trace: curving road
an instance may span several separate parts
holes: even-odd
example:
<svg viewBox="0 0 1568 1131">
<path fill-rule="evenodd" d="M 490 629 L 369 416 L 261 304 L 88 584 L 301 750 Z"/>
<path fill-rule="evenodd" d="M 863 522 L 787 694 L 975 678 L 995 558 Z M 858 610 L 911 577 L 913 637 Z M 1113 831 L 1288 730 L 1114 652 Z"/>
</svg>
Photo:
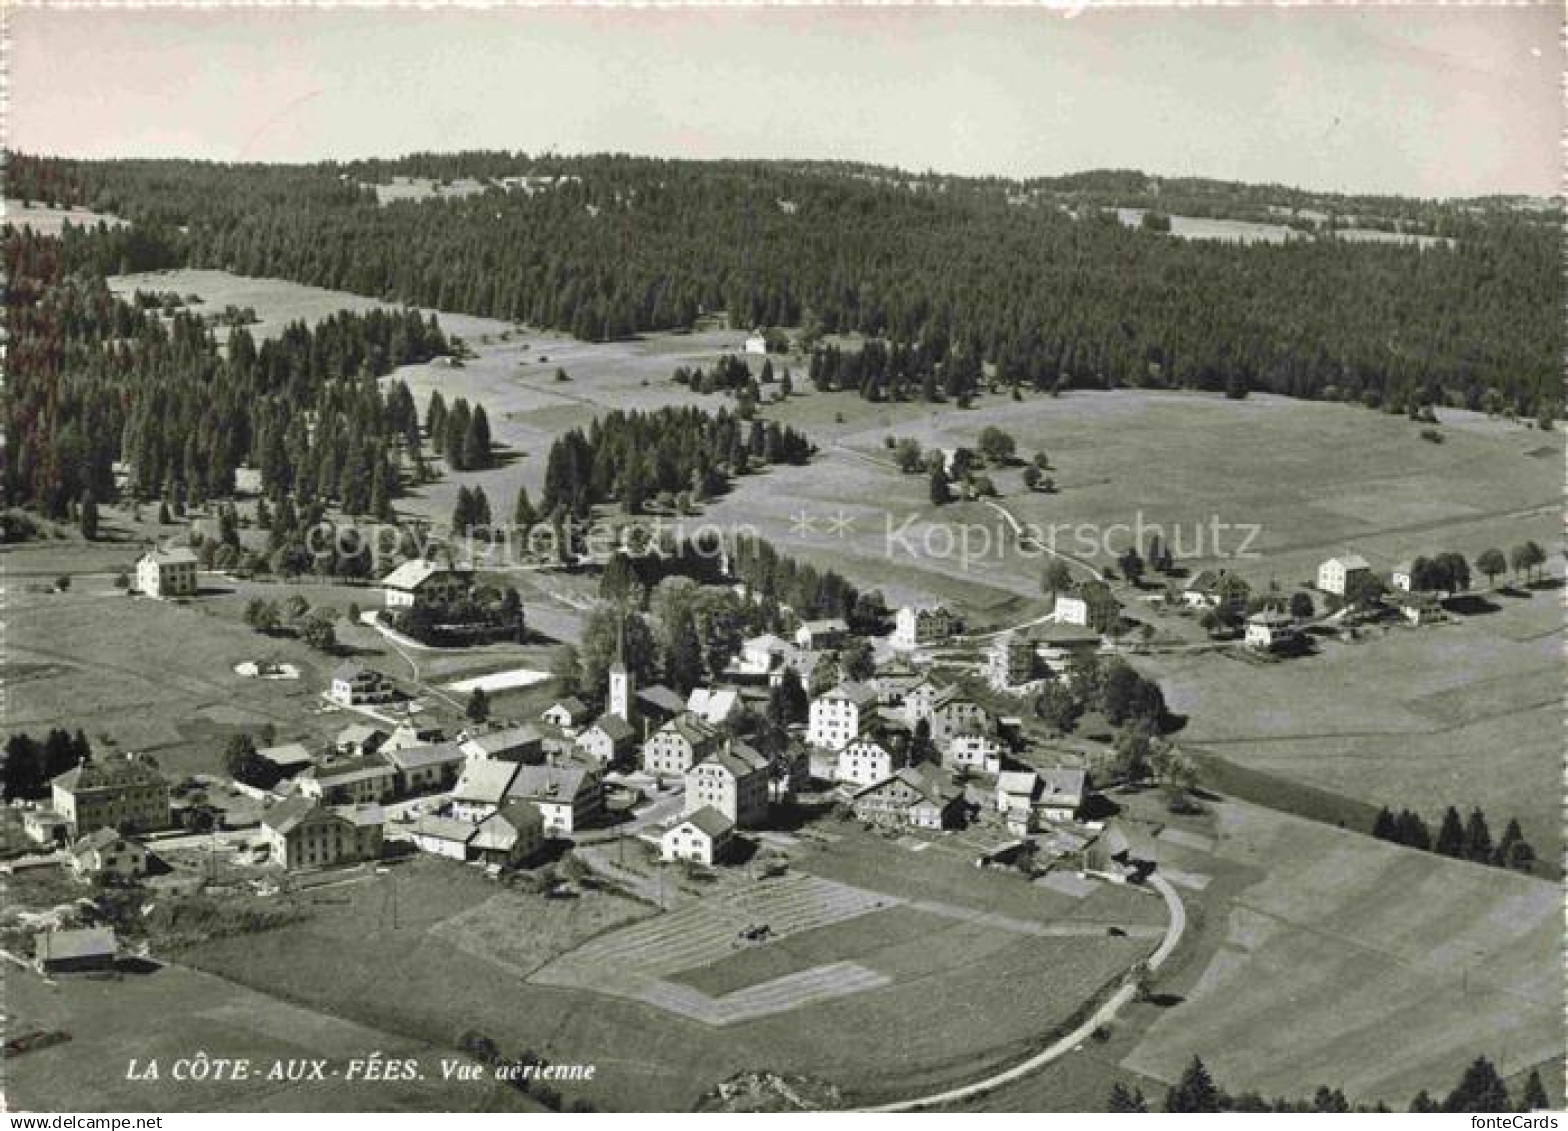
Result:
<svg viewBox="0 0 1568 1131">
<path fill-rule="evenodd" d="M 1088 1039 L 1097 1028 L 1111 1023 L 1125 1006 L 1138 995 L 1139 986 L 1135 981 L 1127 981 L 1084 1022 L 1037 1054 L 1009 1069 L 968 1085 L 938 1093 L 859 1110 L 876 1113 L 906 1112 L 942 1106 L 978 1096 L 1020 1079 L 1062 1057 Z M 1155 873 L 1149 877 L 1149 883 L 1165 900 L 1169 914 L 1167 928 L 1160 944 L 1147 960 L 1146 969 L 1152 973 L 1159 969 L 1179 945 L 1186 926 L 1185 908 L 1175 890 L 1167 880 Z"/>
</svg>

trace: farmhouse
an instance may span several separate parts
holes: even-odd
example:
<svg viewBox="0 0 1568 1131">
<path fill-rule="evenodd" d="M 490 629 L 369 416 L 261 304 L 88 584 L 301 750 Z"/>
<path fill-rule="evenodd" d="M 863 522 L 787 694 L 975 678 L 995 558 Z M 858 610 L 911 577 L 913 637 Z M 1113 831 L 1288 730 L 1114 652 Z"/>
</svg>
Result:
<svg viewBox="0 0 1568 1131">
<path fill-rule="evenodd" d="M 635 745 L 636 731 L 631 724 L 617 715 L 606 713 L 577 736 L 574 744 L 576 749 L 602 767 L 620 765 Z"/>
<path fill-rule="evenodd" d="M 409 747 L 440 743 L 445 736 L 439 726 L 420 726 L 412 719 L 403 719 L 396 724 L 390 733 L 386 734 L 380 744 L 379 749 L 385 753 Z"/>
<path fill-rule="evenodd" d="M 941 746 L 956 736 L 976 734 L 989 735 L 995 732 L 995 722 L 984 706 L 956 686 L 949 686 L 936 694 L 931 700 L 928 716 L 931 740 Z"/>
<path fill-rule="evenodd" d="M 472 589 L 474 577 L 471 569 L 414 558 L 398 566 L 381 581 L 386 607 L 391 608 L 407 608 L 419 606 L 448 605 L 467 599 Z"/>
<path fill-rule="evenodd" d="M 791 649 L 790 642 L 774 634 L 768 633 L 742 640 L 736 663 L 736 674 L 758 677 L 769 675 Z"/>
<path fill-rule="evenodd" d="M 671 689 L 662 685 L 655 685 L 645 689 L 638 690 L 635 696 L 636 711 L 640 716 L 656 725 L 661 725 L 678 716 L 685 710 L 685 700 L 677 693 Z"/>
<path fill-rule="evenodd" d="M 895 630 L 892 637 L 892 646 L 905 649 L 940 643 L 947 640 L 957 629 L 954 615 L 945 607 L 939 605 L 927 607 L 905 606 L 900 608 L 895 615 Z"/>
<path fill-rule="evenodd" d="M 1053 616 L 1057 623 L 1083 627 L 1089 625 L 1089 609 L 1087 601 L 1080 595 L 1068 593 L 1056 595 L 1053 610 Z"/>
<path fill-rule="evenodd" d="M 909 691 L 928 679 L 922 672 L 909 664 L 903 659 L 897 657 L 882 667 L 866 681 L 876 692 L 881 705 L 901 705 Z"/>
<path fill-rule="evenodd" d="M 966 770 L 994 775 L 1000 771 L 1003 748 L 1001 742 L 994 736 L 983 731 L 976 730 L 949 735 L 943 749 L 942 765 L 953 770 Z"/>
<path fill-rule="evenodd" d="M 395 792 L 400 795 L 446 789 L 455 783 L 466 761 L 466 755 L 454 742 L 403 747 L 392 750 L 383 749 L 380 756 L 392 769 L 395 775 Z"/>
<path fill-rule="evenodd" d="M 713 808 L 739 827 L 755 827 L 766 822 L 769 800 L 770 764 L 764 756 L 744 743 L 732 742 L 693 765 L 685 774 L 685 790 L 684 813 L 690 814 L 705 808 Z"/>
<path fill-rule="evenodd" d="M 83 836 L 104 827 L 140 831 L 162 829 L 170 823 L 169 788 L 161 775 L 146 762 L 133 757 L 80 764 L 51 780 L 51 807 L 67 824 L 74 835 Z"/>
<path fill-rule="evenodd" d="M 283 779 L 293 777 L 314 764 L 315 758 L 308 748 L 297 742 L 258 748 L 256 752 L 257 756 L 272 764 Z"/>
<path fill-rule="evenodd" d="M 453 816 L 464 821 L 480 822 L 498 810 L 506 800 L 507 792 L 518 772 L 519 764 L 509 760 L 469 760 L 453 790 L 450 807 Z"/>
<path fill-rule="evenodd" d="M 603 786 L 598 776 L 581 766 L 523 765 L 518 768 L 504 795 L 508 801 L 521 800 L 535 804 L 543 819 L 544 831 L 546 836 L 567 836 L 589 825 L 604 812 Z"/>
<path fill-rule="evenodd" d="M 767 343 L 766 338 L 760 331 L 750 335 L 745 339 L 744 346 L 745 352 L 750 355 L 767 355 Z"/>
<path fill-rule="evenodd" d="M 1087 776 L 1085 770 L 1069 767 L 1058 767 L 1037 771 L 1011 771 L 998 775 L 995 807 L 1006 820 L 1010 829 L 1020 836 L 1039 831 L 1045 821 L 1068 822 L 1076 819 L 1081 810 L 1087 787 Z"/>
<path fill-rule="evenodd" d="M 1192 576 L 1182 590 L 1182 600 L 1186 607 L 1196 609 L 1217 608 L 1222 600 L 1221 582 L 1225 575 L 1225 571 L 1203 570 Z"/>
<path fill-rule="evenodd" d="M 865 684 L 846 681 L 819 696 L 810 703 L 807 740 L 811 745 L 834 751 L 854 739 L 874 713 L 878 703 L 878 696 L 874 689 Z"/>
<path fill-rule="evenodd" d="M 1244 641 L 1247 646 L 1262 651 L 1271 651 L 1281 648 L 1294 641 L 1298 635 L 1294 618 L 1282 611 L 1265 609 L 1251 615 L 1246 619 Z"/>
<path fill-rule="evenodd" d="M 555 727 L 569 737 L 575 735 L 579 726 L 589 718 L 590 713 L 588 707 L 579 698 L 572 696 L 554 702 L 542 712 L 540 717 L 543 722 Z"/>
<path fill-rule="evenodd" d="M 289 871 L 376 859 L 382 853 L 383 813 L 378 805 L 329 807 L 310 797 L 298 795 L 273 806 L 262 817 L 261 832 L 273 860 Z"/>
<path fill-rule="evenodd" d="M 794 641 L 797 647 L 810 650 L 832 649 L 837 647 L 848 637 L 849 629 L 848 623 L 839 617 L 804 621 L 797 629 L 794 635 Z"/>
<path fill-rule="evenodd" d="M 643 768 L 651 774 L 683 774 L 717 746 L 719 732 L 695 715 L 684 712 L 666 723 L 644 744 L 642 754 Z"/>
<path fill-rule="evenodd" d="M 71 973 L 113 970 L 118 951 L 118 940 L 113 930 L 108 928 L 82 928 L 41 932 L 35 936 L 35 951 L 38 968 L 46 976 Z"/>
<path fill-rule="evenodd" d="M 158 549 L 147 552 L 138 561 L 136 567 L 136 586 L 139 592 L 151 597 L 162 598 L 194 596 L 198 591 L 197 572 L 198 559 L 190 549 Z"/>
<path fill-rule="evenodd" d="M 514 802 L 506 804 L 479 824 L 468 844 L 471 855 L 487 864 L 509 866 L 525 863 L 539 853 L 545 842 L 544 819 L 538 808 L 526 802 Z"/>
<path fill-rule="evenodd" d="M 730 819 L 712 808 L 703 808 L 692 813 L 667 829 L 660 838 L 661 856 L 666 861 L 687 861 L 711 866 L 725 856 L 734 836 L 734 824 Z"/>
<path fill-rule="evenodd" d="M 148 868 L 148 853 L 141 845 L 110 828 L 102 828 L 81 838 L 70 850 L 69 864 L 73 872 L 80 878 L 108 877 L 118 879 L 128 879 L 146 875 Z"/>
<path fill-rule="evenodd" d="M 369 704 L 382 704 L 390 702 L 398 696 L 396 690 L 391 682 L 378 671 L 356 664 L 344 663 L 333 671 L 327 698 L 342 706 L 351 707 Z"/>
<path fill-rule="evenodd" d="M 1391 589 L 1410 594 L 1413 590 L 1413 561 L 1404 561 L 1394 566 L 1391 571 L 1390 579 Z"/>
<path fill-rule="evenodd" d="M 516 763 L 536 763 L 543 759 L 543 742 L 541 733 L 532 725 L 524 724 L 460 737 L 459 748 L 470 761 L 492 760 Z"/>
<path fill-rule="evenodd" d="M 461 819 L 424 814 L 408 827 L 407 836 L 410 842 L 422 852 L 461 861 L 468 859 L 470 841 L 476 836 L 479 826 Z"/>
<path fill-rule="evenodd" d="M 720 727 L 730 722 L 740 709 L 741 703 L 739 692 L 732 688 L 720 688 L 714 689 L 699 687 L 692 690 L 685 705 L 686 710 L 698 716 L 710 726 Z"/>
<path fill-rule="evenodd" d="M 861 787 L 868 786 L 892 776 L 896 770 L 901 769 L 905 761 L 882 743 L 872 738 L 866 737 L 847 743 L 838 752 L 835 768 L 835 781 Z"/>
<path fill-rule="evenodd" d="M 906 726 L 913 729 L 922 721 L 929 721 L 937 701 L 948 689 L 947 685 L 940 684 L 927 675 L 905 689 L 902 700 L 902 715 Z"/>
<path fill-rule="evenodd" d="M 1120 613 L 1120 605 L 1104 582 L 1088 581 L 1080 584 L 1071 592 L 1058 594 L 1055 598 L 1052 615 L 1055 623 L 1100 631 L 1114 624 Z"/>
<path fill-rule="evenodd" d="M 1399 612 L 1404 619 L 1412 625 L 1419 626 L 1443 619 L 1445 615 L 1440 601 L 1431 593 L 1411 593 L 1397 592 L 1387 597 L 1388 604 Z"/>
<path fill-rule="evenodd" d="M 380 802 L 389 799 L 395 794 L 397 776 L 394 768 L 379 756 L 341 759 L 313 766 L 298 777 L 297 786 L 299 795 L 331 805 L 345 805 Z"/>
<path fill-rule="evenodd" d="M 1320 590 L 1343 597 L 1362 581 L 1372 575 L 1371 567 L 1363 557 L 1352 553 L 1326 560 L 1318 567 L 1317 586 Z"/>
<path fill-rule="evenodd" d="M 891 777 L 858 791 L 851 800 L 852 810 L 858 819 L 874 824 L 934 829 L 955 828 L 962 822 L 963 795 L 960 791 L 912 768 L 897 770 Z"/>
</svg>

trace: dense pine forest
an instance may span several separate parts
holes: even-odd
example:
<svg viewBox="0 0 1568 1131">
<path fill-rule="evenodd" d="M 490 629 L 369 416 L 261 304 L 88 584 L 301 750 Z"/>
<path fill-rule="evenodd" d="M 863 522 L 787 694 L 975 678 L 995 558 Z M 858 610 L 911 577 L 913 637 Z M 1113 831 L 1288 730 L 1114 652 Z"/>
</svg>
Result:
<svg viewBox="0 0 1568 1131">
<path fill-rule="evenodd" d="M 315 166 L 233 166 L 181 161 L 78 162 L 11 155 L 7 195 L 57 204 L 80 204 L 132 220 L 132 228 L 99 241 L 66 238 L 67 265 L 101 272 L 186 264 L 278 277 L 429 307 L 505 318 L 598 339 L 693 325 L 702 315 L 724 310 L 734 326 L 802 326 L 808 335 L 856 330 L 897 344 L 898 395 L 965 395 L 975 372 L 1036 388 L 1164 386 L 1349 399 L 1395 408 L 1431 403 L 1555 415 L 1560 402 L 1560 217 L 1509 199 L 1451 202 L 1349 197 L 1113 172 L 1026 181 L 951 178 L 844 164 L 661 161 L 612 155 L 576 158 L 464 153 Z M 1154 208 L 1166 213 L 1267 220 L 1293 227 L 1301 238 L 1246 246 L 1123 226 L 1112 206 Z M 468 196 L 378 204 L 373 186 L 397 176 L 479 179 Z M 1446 237 L 1453 243 L 1430 247 L 1333 239 L 1347 226 Z M 951 353 L 965 372 L 927 375 Z"/>
<path fill-rule="evenodd" d="M 6 313 L 8 388 L 3 410 L 8 449 L 4 480 L 7 499 L 56 518 L 119 493 L 114 464 L 124 461 L 124 488 L 135 498 L 161 500 L 173 510 L 234 493 L 236 468 L 259 469 L 263 492 L 302 503 L 335 502 L 347 513 L 386 516 L 400 481 L 398 454 L 419 466 L 420 428 L 412 396 L 399 381 L 382 391 L 374 379 L 398 366 L 447 352 L 447 344 L 434 320 L 413 311 L 336 314 L 313 327 L 291 324 L 278 338 L 257 344 L 244 327 L 229 328 L 223 341 L 197 312 L 177 307 L 169 317 L 111 294 L 100 274 L 66 271 L 67 242 L 7 226 L 0 243 L 7 280 Z M 84 237 L 76 246 L 103 248 L 107 239 Z"/>
</svg>

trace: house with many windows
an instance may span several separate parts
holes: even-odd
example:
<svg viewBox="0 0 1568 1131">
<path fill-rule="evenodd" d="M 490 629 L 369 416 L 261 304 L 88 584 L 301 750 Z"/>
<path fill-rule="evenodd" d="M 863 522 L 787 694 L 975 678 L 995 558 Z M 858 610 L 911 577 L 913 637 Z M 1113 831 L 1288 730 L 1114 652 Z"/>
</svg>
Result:
<svg viewBox="0 0 1568 1131">
<path fill-rule="evenodd" d="M 643 746 L 643 769 L 652 774 L 683 774 L 693 765 L 717 748 L 720 733 L 695 715 L 685 712 L 670 720 L 658 729 Z"/>
<path fill-rule="evenodd" d="M 684 812 L 690 814 L 704 808 L 714 808 L 738 827 L 757 827 L 766 822 L 769 804 L 770 764 L 767 758 L 745 743 L 731 742 L 697 762 L 686 772 Z"/>
<path fill-rule="evenodd" d="M 868 685 L 846 681 L 819 696 L 810 703 L 807 736 L 808 743 L 823 749 L 836 750 L 856 738 L 875 713 L 878 703 L 878 694 Z"/>
<path fill-rule="evenodd" d="M 288 799 L 268 809 L 263 815 L 261 825 L 262 838 L 269 848 L 272 860 L 291 871 L 376 859 L 381 855 L 384 818 L 380 806 L 328 806 L 313 798 L 300 795 Z"/>
<path fill-rule="evenodd" d="M 725 856 L 734 838 L 734 823 L 728 818 L 713 808 L 701 808 L 687 815 L 664 831 L 660 838 L 661 856 L 666 861 L 686 861 L 711 866 Z"/>
<path fill-rule="evenodd" d="M 104 828 L 148 831 L 166 828 L 170 823 L 170 796 L 167 782 L 151 764 L 134 756 L 82 763 L 51 780 L 51 808 L 67 825 L 71 836 L 80 837 Z"/>
<path fill-rule="evenodd" d="M 405 608 L 449 605 L 466 599 L 473 589 L 474 577 L 472 569 L 414 558 L 398 566 L 380 581 L 387 608 Z"/>
<path fill-rule="evenodd" d="M 136 589 L 144 595 L 159 598 L 187 597 L 196 595 L 198 588 L 198 557 L 188 548 L 151 550 L 138 559 L 136 566 Z"/>
</svg>

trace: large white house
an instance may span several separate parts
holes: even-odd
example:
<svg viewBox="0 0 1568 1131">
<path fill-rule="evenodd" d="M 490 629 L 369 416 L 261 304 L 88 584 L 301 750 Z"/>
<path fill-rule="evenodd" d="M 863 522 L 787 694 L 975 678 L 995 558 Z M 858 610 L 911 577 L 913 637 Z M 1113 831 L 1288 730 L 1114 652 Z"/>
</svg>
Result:
<svg viewBox="0 0 1568 1131">
<path fill-rule="evenodd" d="M 160 598 L 195 596 L 197 592 L 197 557 L 190 549 L 154 549 L 141 556 L 136 565 L 136 588 L 145 595 Z"/>
<path fill-rule="evenodd" d="M 900 608 L 895 615 L 895 629 L 892 639 L 892 646 L 905 649 L 943 642 L 949 638 L 956 629 L 955 617 L 946 607 L 938 605 L 929 607 L 905 606 Z"/>
<path fill-rule="evenodd" d="M 1343 597 L 1362 579 L 1371 575 L 1371 566 L 1362 556 L 1354 554 L 1348 554 L 1326 560 L 1318 568 L 1317 585 L 1320 590 Z"/>
<path fill-rule="evenodd" d="M 1294 618 L 1287 613 L 1273 609 L 1263 609 L 1249 616 L 1245 624 L 1244 642 L 1249 647 L 1263 651 L 1268 651 L 1282 647 L 1296 638 L 1298 632 Z"/>
<path fill-rule="evenodd" d="M 714 808 L 702 808 L 690 814 L 668 828 L 660 838 L 662 858 L 666 861 L 687 861 L 709 865 L 722 858 L 734 835 L 734 823 Z"/>
<path fill-rule="evenodd" d="M 856 738 L 877 707 L 878 697 L 874 689 L 864 684 L 845 681 L 814 699 L 810 705 L 807 740 L 810 744 L 824 749 L 835 750 Z"/>
<path fill-rule="evenodd" d="M 397 697 L 397 690 L 386 677 L 373 669 L 351 663 L 344 663 L 333 671 L 327 696 L 332 702 L 349 707 L 365 704 L 378 704 L 390 702 Z"/>
<path fill-rule="evenodd" d="M 399 565 L 381 581 L 386 607 L 391 608 L 449 604 L 466 598 L 473 587 L 473 573 L 471 569 L 419 559 L 413 559 Z"/>
<path fill-rule="evenodd" d="M 838 752 L 835 767 L 835 781 L 862 787 L 871 785 L 890 777 L 903 766 L 903 760 L 884 744 L 871 738 L 861 738 L 845 744 Z"/>
</svg>

